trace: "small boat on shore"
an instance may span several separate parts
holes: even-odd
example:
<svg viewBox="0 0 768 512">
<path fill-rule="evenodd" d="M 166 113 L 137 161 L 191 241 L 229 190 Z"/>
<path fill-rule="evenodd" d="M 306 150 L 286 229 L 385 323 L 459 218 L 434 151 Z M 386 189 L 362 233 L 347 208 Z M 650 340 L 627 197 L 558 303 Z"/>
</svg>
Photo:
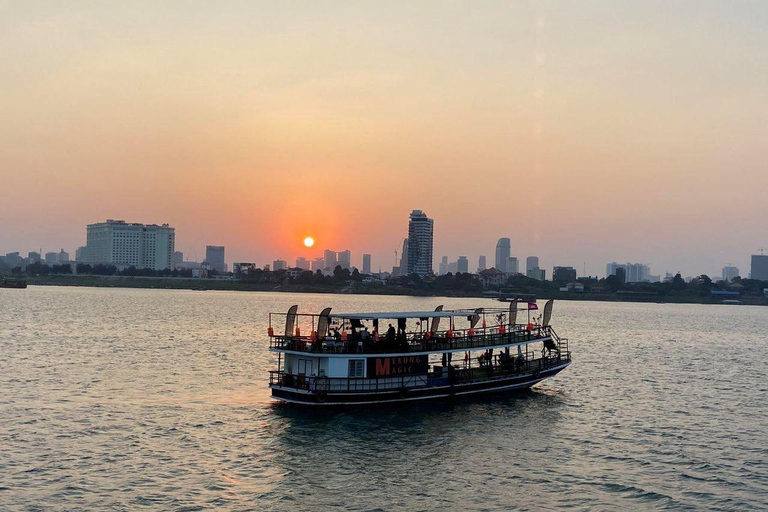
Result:
<svg viewBox="0 0 768 512">
<path fill-rule="evenodd" d="M 4 278 L 0 278 L 0 288 L 7 288 L 24 289 L 28 287 L 26 281 L 19 279 L 6 278 L 2 277 Z"/>
<path fill-rule="evenodd" d="M 559 337 L 550 324 L 553 301 L 548 301 L 539 317 L 536 303 L 523 303 L 513 300 L 508 308 L 487 308 L 444 310 L 440 305 L 433 311 L 385 312 L 331 314 L 331 308 L 326 308 L 318 315 L 299 315 L 295 305 L 285 314 L 270 313 L 268 333 L 271 351 L 277 353 L 277 370 L 271 371 L 269 384 L 274 399 L 284 402 L 309 405 L 344 405 L 386 403 L 445 398 L 489 392 L 525 389 L 557 374 L 572 363 L 567 339 Z M 518 322 L 519 312 L 527 312 L 526 323 Z M 278 333 L 275 328 L 284 324 L 285 330 Z"/>
</svg>

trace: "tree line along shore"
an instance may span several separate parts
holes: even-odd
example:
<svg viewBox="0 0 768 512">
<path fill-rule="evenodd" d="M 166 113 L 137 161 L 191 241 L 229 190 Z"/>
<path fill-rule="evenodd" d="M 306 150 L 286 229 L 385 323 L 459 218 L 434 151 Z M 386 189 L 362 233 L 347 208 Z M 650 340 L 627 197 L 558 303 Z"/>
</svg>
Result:
<svg viewBox="0 0 768 512">
<path fill-rule="evenodd" d="M 261 271 L 239 279 L 227 274 L 203 278 L 193 278 L 187 272 L 171 271 L 160 272 L 131 269 L 107 275 L 83 273 L 79 270 L 93 270 L 78 266 L 78 274 L 74 275 L 57 268 L 60 272 L 33 272 L 15 277 L 24 277 L 30 285 L 47 285 L 204 290 L 265 291 L 309 293 L 348 293 L 388 295 L 508 298 L 518 296 L 532 296 L 542 299 L 643 302 L 768 305 L 768 281 L 736 278 L 733 282 L 714 281 L 704 274 L 687 282 L 678 274 L 673 279 L 660 283 L 621 283 L 616 275 L 602 279 L 592 278 L 580 278 L 571 283 L 534 280 L 521 275 L 512 276 L 499 286 L 485 286 L 476 274 L 449 274 L 421 279 L 415 275 L 380 280 L 338 267 L 331 276 L 307 271 L 294 276 L 284 271 Z"/>
</svg>

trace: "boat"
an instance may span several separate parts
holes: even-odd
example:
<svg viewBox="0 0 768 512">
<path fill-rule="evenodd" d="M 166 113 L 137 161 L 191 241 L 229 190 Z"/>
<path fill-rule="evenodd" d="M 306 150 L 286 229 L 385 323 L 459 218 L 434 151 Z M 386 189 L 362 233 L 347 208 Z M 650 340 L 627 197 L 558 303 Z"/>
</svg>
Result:
<svg viewBox="0 0 768 512">
<path fill-rule="evenodd" d="M 299 314 L 297 305 L 290 308 L 287 313 L 269 313 L 269 350 L 276 354 L 277 369 L 270 371 L 269 382 L 273 399 L 281 402 L 317 406 L 337 406 L 388 403 L 450 398 L 483 393 L 525 389 L 556 375 L 572 363 L 567 339 L 559 336 L 550 324 L 553 302 L 549 299 L 539 316 L 537 304 L 512 300 L 508 308 L 484 308 L 445 310 L 440 305 L 433 311 L 346 313 L 335 314 L 328 307 L 319 314 Z"/>
<path fill-rule="evenodd" d="M 19 279 L 4 278 L 0 278 L 0 288 L 10 288 L 23 289 L 28 287 L 26 281 Z"/>
</svg>

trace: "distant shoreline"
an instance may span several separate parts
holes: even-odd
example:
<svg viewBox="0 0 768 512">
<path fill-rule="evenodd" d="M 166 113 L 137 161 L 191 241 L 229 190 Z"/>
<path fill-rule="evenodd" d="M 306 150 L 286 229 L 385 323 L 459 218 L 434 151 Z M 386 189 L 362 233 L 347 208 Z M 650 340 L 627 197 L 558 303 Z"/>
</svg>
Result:
<svg viewBox="0 0 768 512">
<path fill-rule="evenodd" d="M 369 286 L 358 284 L 335 287 L 300 284 L 289 284 L 259 283 L 231 280 L 109 276 L 46 276 L 26 278 L 29 286 L 62 286 L 112 288 L 166 289 L 203 291 L 235 291 L 258 292 L 308 293 L 379 295 L 424 297 L 493 298 L 481 294 L 453 293 L 443 290 L 439 293 L 433 293 L 401 287 L 383 286 Z M 538 299 L 548 299 L 605 302 L 645 303 L 704 304 L 726 305 L 717 298 L 690 296 L 671 296 L 655 298 L 643 297 L 632 298 L 615 294 L 595 294 L 570 292 L 548 293 L 534 293 Z M 739 304 L 726 304 L 729 305 L 768 305 L 768 300 L 758 297 L 742 297 Z"/>
</svg>

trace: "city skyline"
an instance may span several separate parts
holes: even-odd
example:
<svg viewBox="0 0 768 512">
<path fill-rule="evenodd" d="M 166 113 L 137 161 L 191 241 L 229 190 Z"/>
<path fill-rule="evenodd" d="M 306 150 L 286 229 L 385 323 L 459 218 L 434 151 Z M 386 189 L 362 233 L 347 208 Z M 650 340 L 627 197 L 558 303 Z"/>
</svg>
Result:
<svg viewBox="0 0 768 512">
<path fill-rule="evenodd" d="M 768 44 L 767 3 L 714 3 L 616 2 L 611 5 L 488 2 L 472 8 L 472 16 L 459 4 L 444 8 L 439 18 L 428 5 L 357 3 L 201 6 L 184 10 L 171 3 L 159 5 L 124 4 L 118 14 L 108 6 L 10 4 L 4 10 L 2 67 L 0 167 L 6 195 L 0 205 L 0 251 L 73 250 L 84 244 L 80 226 L 106 217 L 168 223 L 185 235 L 177 248 L 200 259 L 209 242 L 225 245 L 230 262 L 317 256 L 300 241 L 312 235 L 321 247 L 347 247 L 354 255 L 371 254 L 376 267 L 388 268 L 402 239 L 401 216 L 415 207 L 425 208 L 436 223 L 434 255 L 492 256 L 493 240 L 510 235 L 516 257 L 538 254 L 543 269 L 562 264 L 600 276 L 607 261 L 642 261 L 658 272 L 718 275 L 725 263 L 749 269 L 751 254 L 768 245 L 761 190 L 768 188 L 763 133 L 768 117 L 768 62 L 756 57 Z M 490 199 L 495 182 L 528 192 Z M 197 28 L 200 18 L 207 20 L 204 42 Z"/>
</svg>

